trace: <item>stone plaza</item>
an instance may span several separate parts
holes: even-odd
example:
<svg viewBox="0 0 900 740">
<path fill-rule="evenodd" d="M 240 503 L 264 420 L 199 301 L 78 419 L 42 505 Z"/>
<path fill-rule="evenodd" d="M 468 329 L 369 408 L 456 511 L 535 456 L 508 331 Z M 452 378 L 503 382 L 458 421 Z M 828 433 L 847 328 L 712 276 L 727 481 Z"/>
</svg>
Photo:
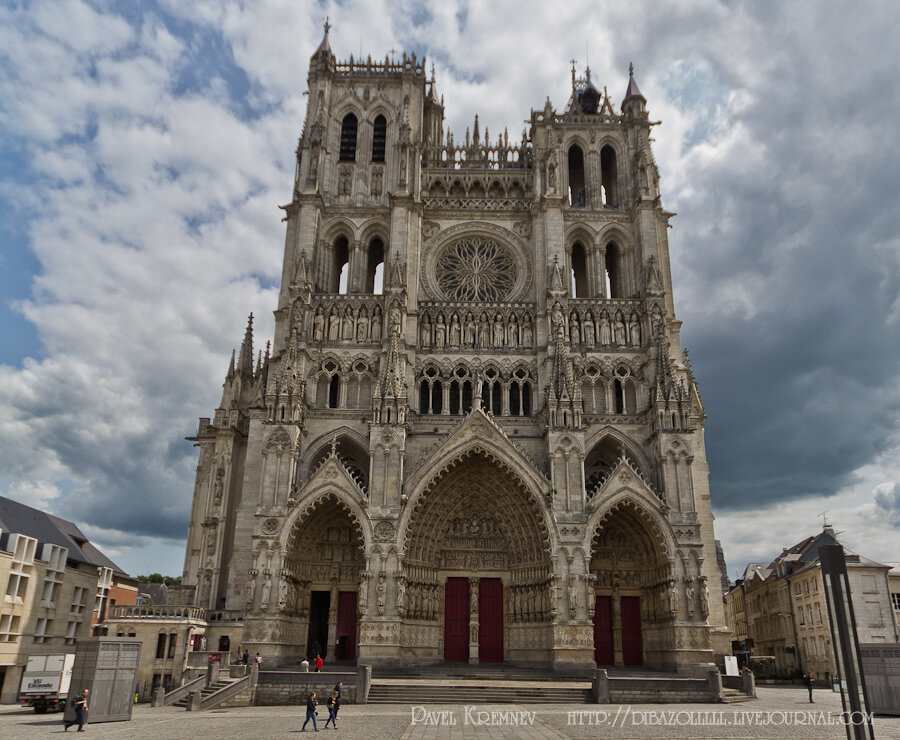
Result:
<svg viewBox="0 0 900 740">
<path fill-rule="evenodd" d="M 825 740 L 844 740 L 847 731 L 840 723 L 841 704 L 839 695 L 823 689 L 815 692 L 815 704 L 809 704 L 803 686 L 759 687 L 759 700 L 735 704 L 627 705 L 429 705 L 420 708 L 407 705 L 347 705 L 341 709 L 338 733 L 345 738 L 424 740 L 550 738 L 554 740 L 599 738 L 626 739 L 651 738 L 785 738 Z M 303 707 L 251 707 L 190 713 L 173 708 L 155 709 L 139 704 L 130 722 L 87 725 L 90 737 L 177 740 L 209 736 L 223 740 L 253 738 L 295 738 L 304 720 Z M 38 715 L 14 706 L 0 708 L 0 737 L 26 740 L 51 736 L 63 732 L 59 715 Z M 900 739 L 900 717 L 875 717 L 875 736 L 880 740 Z M 323 706 L 319 711 L 320 729 L 327 713 Z M 445 722 L 437 725 L 428 722 L 436 718 Z"/>
</svg>

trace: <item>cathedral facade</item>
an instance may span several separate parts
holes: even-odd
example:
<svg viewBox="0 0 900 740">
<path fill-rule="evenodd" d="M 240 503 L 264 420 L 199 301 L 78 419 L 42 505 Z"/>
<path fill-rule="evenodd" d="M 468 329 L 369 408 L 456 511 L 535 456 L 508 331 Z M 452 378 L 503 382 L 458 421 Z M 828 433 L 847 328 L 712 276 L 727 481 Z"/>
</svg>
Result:
<svg viewBox="0 0 900 740">
<path fill-rule="evenodd" d="M 274 339 L 254 358 L 252 320 L 227 374 L 222 401 L 213 418 L 201 420 L 196 438 L 199 456 L 183 578 L 194 606 L 206 610 L 211 638 L 220 624 L 229 624 L 230 640 L 277 662 L 320 653 L 327 659 L 370 663 L 511 662 L 582 671 L 597 665 L 637 665 L 668 670 L 707 663 L 728 650 L 715 550 L 703 427 L 705 413 L 675 318 L 667 238 L 670 214 L 661 205 L 645 100 L 631 74 L 619 110 L 593 81 L 572 74 L 572 96 L 559 112 L 546 100 L 520 138 L 481 132 L 477 118 L 464 137 L 444 130 L 444 107 L 422 59 L 337 61 L 330 48 L 327 34 L 309 63 L 308 109 L 297 151 L 293 198 L 284 208 L 286 240 Z"/>
</svg>

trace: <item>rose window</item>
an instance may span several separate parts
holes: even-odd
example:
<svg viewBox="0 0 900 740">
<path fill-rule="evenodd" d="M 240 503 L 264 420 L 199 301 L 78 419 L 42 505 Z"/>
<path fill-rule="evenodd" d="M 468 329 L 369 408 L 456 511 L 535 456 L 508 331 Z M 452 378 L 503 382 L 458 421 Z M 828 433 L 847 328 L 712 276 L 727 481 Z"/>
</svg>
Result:
<svg viewBox="0 0 900 740">
<path fill-rule="evenodd" d="M 458 301 L 501 301 L 506 299 L 516 282 L 517 268 L 514 258 L 507 248 L 489 239 L 471 237 L 454 243 L 445 248 L 436 261 L 435 272 L 439 286 L 448 299 Z"/>
</svg>

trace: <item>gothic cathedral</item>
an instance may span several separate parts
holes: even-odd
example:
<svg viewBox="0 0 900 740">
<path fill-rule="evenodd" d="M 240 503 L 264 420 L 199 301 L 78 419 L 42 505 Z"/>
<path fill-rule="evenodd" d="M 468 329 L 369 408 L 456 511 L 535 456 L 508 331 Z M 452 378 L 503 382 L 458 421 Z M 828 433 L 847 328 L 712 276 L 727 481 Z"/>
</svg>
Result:
<svg viewBox="0 0 900 740">
<path fill-rule="evenodd" d="M 572 79 L 572 96 L 559 112 L 546 100 L 519 139 L 474 126 L 462 136 L 444 130 L 444 106 L 421 58 L 336 61 L 326 32 L 309 68 L 307 116 L 298 145 L 292 201 L 284 207 L 286 239 L 274 341 L 254 359 L 252 317 L 213 420 L 201 419 L 195 441 L 200 449 L 183 577 L 195 606 L 207 610 L 209 635 L 222 623 L 251 651 L 279 663 L 318 653 L 329 660 L 370 663 L 507 662 L 578 672 L 609 664 L 679 671 L 729 651 L 716 560 L 703 427 L 705 413 L 675 318 L 667 238 L 670 217 L 661 205 L 645 100 L 631 74 L 619 110 L 589 76 Z"/>
</svg>

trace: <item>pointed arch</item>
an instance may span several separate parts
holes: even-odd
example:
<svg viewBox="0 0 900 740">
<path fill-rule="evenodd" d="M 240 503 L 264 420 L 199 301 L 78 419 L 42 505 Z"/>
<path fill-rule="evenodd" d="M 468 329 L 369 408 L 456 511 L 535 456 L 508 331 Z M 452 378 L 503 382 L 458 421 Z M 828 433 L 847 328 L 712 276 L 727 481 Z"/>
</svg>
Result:
<svg viewBox="0 0 900 740">
<path fill-rule="evenodd" d="M 282 552 L 289 553 L 294 552 L 298 537 L 304 524 L 326 505 L 334 505 L 346 515 L 363 544 L 363 552 L 366 556 L 371 551 L 373 538 L 368 515 L 359 503 L 348 493 L 332 483 L 328 483 L 310 493 L 302 505 L 298 505 L 286 518 L 279 539 Z"/>
</svg>

